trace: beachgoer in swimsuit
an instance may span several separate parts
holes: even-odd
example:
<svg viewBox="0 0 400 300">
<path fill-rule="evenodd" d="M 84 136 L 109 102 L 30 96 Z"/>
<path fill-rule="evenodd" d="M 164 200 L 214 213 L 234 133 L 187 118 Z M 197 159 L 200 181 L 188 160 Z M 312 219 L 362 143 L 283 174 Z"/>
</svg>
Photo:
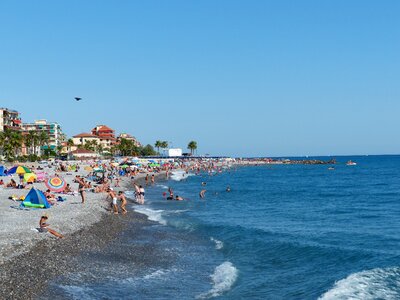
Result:
<svg viewBox="0 0 400 300">
<path fill-rule="evenodd" d="M 79 185 L 78 187 L 78 191 L 81 196 L 82 201 L 82 205 L 85 201 L 85 192 L 86 184 L 84 180 L 85 179 L 82 179 L 78 174 L 76 177 L 76 181 L 77 181 Z"/>
<path fill-rule="evenodd" d="M 106 198 L 110 197 L 112 200 L 112 204 L 111 204 L 114 211 L 114 214 L 118 214 L 117 197 L 113 189 L 112 188 L 108 188 L 107 193 L 108 193 L 108 197 Z"/>
<path fill-rule="evenodd" d="M 56 231 L 48 227 L 51 224 L 46 223 L 48 219 L 48 217 L 44 215 L 45 216 L 42 216 L 39 222 L 39 232 L 43 233 L 44 232 L 48 232 L 53 235 L 59 238 L 63 238 L 64 236 Z"/>
<path fill-rule="evenodd" d="M 126 207 L 125 209 L 127 202 L 125 195 L 123 191 L 121 191 L 118 193 L 118 197 L 121 201 L 121 206 L 122 214 L 126 214 L 127 212 Z"/>
<path fill-rule="evenodd" d="M 139 186 L 140 198 L 140 204 L 144 204 L 145 196 L 145 190 L 142 185 Z"/>
<path fill-rule="evenodd" d="M 200 198 L 204 198 L 205 196 L 205 194 L 206 190 L 204 189 L 202 190 L 201 190 L 199 194 Z"/>
</svg>

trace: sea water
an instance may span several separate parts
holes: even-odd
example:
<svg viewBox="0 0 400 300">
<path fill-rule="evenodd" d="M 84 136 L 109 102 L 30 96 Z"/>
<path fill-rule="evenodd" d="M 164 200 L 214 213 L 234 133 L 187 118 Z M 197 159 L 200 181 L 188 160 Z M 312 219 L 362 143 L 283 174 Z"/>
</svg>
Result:
<svg viewBox="0 0 400 300">
<path fill-rule="evenodd" d="M 71 274 L 67 281 L 55 284 L 57 293 L 67 298 L 84 299 L 352 299 L 400 299 L 400 156 L 360 156 L 356 157 L 339 157 L 334 170 L 329 170 L 327 165 L 272 165 L 232 168 L 219 173 L 186 176 L 178 175 L 168 181 L 160 182 L 146 189 L 146 205 L 129 208 L 147 215 L 153 222 L 136 233 L 124 232 L 121 241 L 109 247 L 111 252 L 117 248 L 127 254 L 133 248 L 146 253 L 141 261 L 139 257 L 134 260 L 125 259 L 111 263 L 106 263 L 106 257 L 97 257 L 92 269 L 88 263 L 89 275 L 79 272 Z M 175 194 L 184 197 L 185 201 L 169 201 L 163 195 L 170 186 Z M 348 166 L 344 163 L 350 159 L 357 162 L 357 166 Z M 204 200 L 199 198 L 200 189 L 207 189 Z M 231 192 L 225 190 L 228 185 Z"/>
</svg>

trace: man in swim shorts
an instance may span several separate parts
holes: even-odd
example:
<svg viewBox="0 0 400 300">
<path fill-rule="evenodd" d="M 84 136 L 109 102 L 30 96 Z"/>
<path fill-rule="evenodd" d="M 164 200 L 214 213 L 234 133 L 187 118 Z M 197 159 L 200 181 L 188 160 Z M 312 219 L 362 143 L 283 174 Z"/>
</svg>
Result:
<svg viewBox="0 0 400 300">
<path fill-rule="evenodd" d="M 114 213 L 114 214 L 118 214 L 117 197 L 115 192 L 112 188 L 108 188 L 107 192 L 108 194 L 107 199 L 109 196 L 112 200 L 112 206 Z"/>
</svg>

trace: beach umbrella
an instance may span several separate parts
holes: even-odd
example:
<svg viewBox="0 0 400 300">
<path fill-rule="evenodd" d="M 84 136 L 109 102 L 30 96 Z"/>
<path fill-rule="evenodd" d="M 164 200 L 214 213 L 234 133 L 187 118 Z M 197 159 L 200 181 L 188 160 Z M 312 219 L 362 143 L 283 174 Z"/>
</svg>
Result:
<svg viewBox="0 0 400 300">
<path fill-rule="evenodd" d="M 64 190 L 66 186 L 66 183 L 64 179 L 58 176 L 54 176 L 54 177 L 47 178 L 45 181 L 45 184 L 49 190 L 56 192 L 60 192 Z"/>
<path fill-rule="evenodd" d="M 37 181 L 37 175 L 33 173 L 25 173 L 24 176 L 24 181 L 28 183 L 33 183 L 36 179 Z"/>
<path fill-rule="evenodd" d="M 120 167 L 124 169 L 130 166 L 126 164 L 125 164 Z"/>
<path fill-rule="evenodd" d="M 96 172 L 103 172 L 104 174 L 105 170 L 101 168 L 94 168 L 93 171 Z"/>
<path fill-rule="evenodd" d="M 7 174 L 12 174 L 16 173 L 19 174 L 32 173 L 32 171 L 28 168 L 24 166 L 16 166 L 12 167 L 12 168 L 8 170 Z"/>
<path fill-rule="evenodd" d="M 89 172 L 93 171 L 93 168 L 89 166 L 87 166 L 83 169 Z"/>
</svg>

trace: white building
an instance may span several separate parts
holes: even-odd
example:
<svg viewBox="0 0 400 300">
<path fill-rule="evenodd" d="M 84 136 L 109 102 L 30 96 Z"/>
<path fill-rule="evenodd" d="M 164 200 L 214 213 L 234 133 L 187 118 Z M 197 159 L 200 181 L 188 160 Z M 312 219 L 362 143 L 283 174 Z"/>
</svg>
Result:
<svg viewBox="0 0 400 300">
<path fill-rule="evenodd" d="M 171 148 L 167 150 L 167 156 L 170 157 L 178 157 L 182 156 L 183 151 L 182 150 L 181 148 Z"/>
</svg>

